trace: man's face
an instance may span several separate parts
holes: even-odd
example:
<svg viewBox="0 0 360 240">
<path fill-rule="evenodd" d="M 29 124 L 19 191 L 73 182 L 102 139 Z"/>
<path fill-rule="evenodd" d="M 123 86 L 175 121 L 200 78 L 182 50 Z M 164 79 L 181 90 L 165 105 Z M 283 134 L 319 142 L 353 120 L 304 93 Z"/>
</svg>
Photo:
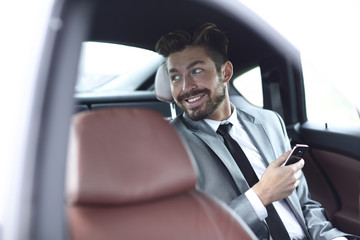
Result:
<svg viewBox="0 0 360 240">
<path fill-rule="evenodd" d="M 222 74 L 216 71 L 215 63 L 210 58 L 202 47 L 191 46 L 186 48 L 182 51 L 171 54 L 170 55 L 167 60 L 167 67 L 169 74 L 172 94 L 177 105 L 182 108 L 191 119 L 196 121 L 206 118 L 211 118 L 217 111 L 221 111 L 218 108 L 222 103 L 225 97 L 226 91 L 225 84 L 223 81 Z"/>
</svg>

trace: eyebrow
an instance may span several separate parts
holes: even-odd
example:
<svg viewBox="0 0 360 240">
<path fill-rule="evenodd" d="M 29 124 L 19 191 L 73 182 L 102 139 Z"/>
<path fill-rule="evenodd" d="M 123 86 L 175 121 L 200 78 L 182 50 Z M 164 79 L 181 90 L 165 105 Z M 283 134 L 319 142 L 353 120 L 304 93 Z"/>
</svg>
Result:
<svg viewBox="0 0 360 240">
<path fill-rule="evenodd" d="M 205 64 L 205 62 L 201 60 L 197 60 L 193 62 L 191 62 L 188 66 L 187 64 L 186 69 L 189 69 L 198 64 Z M 170 73 L 179 72 L 176 68 L 170 68 L 168 72 Z"/>
</svg>

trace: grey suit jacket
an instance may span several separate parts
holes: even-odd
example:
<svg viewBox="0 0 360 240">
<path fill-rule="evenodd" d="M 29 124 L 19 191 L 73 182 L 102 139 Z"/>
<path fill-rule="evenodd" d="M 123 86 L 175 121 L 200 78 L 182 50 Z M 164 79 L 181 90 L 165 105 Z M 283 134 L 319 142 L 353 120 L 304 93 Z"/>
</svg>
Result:
<svg viewBox="0 0 360 240">
<path fill-rule="evenodd" d="M 208 194 L 213 196 L 227 203 L 238 215 L 242 217 L 249 226 L 260 239 L 269 239 L 269 233 L 266 223 L 260 220 L 252 206 L 244 194 L 249 188 L 245 179 L 223 142 L 222 138 L 204 121 L 193 121 L 184 114 L 174 119 L 171 123 L 177 130 L 185 143 L 191 150 L 195 159 L 199 176 L 198 181 L 197 188 Z M 260 109 L 253 109 L 241 110 L 237 109 L 238 119 L 244 127 L 265 161 L 267 165 L 274 160 L 290 149 L 290 146 L 286 131 L 285 125 L 279 115 L 271 111 Z M 299 185 L 295 191 L 288 197 L 285 200 L 294 213 L 305 233 L 308 239 L 318 240 L 327 239 L 331 239 L 338 236 L 345 236 L 347 235 L 332 227 L 331 223 L 326 219 L 324 210 L 319 203 L 310 199 L 307 184 L 304 176 L 302 177 Z"/>
</svg>

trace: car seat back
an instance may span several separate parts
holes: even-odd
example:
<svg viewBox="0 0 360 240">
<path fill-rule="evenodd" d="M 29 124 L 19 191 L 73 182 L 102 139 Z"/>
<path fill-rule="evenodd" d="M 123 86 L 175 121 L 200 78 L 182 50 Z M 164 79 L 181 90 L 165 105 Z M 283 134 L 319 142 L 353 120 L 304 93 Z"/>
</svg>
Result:
<svg viewBox="0 0 360 240">
<path fill-rule="evenodd" d="M 66 207 L 69 225 L 70 239 L 79 240 L 136 239 L 159 240 L 165 239 L 180 240 L 188 240 L 255 239 L 254 235 L 244 223 L 227 206 L 195 189 L 197 178 L 191 155 L 171 125 L 160 114 L 146 109 L 118 108 L 87 112 L 82 112 L 75 115 L 72 121 L 68 158 L 67 207 Z"/>
</svg>

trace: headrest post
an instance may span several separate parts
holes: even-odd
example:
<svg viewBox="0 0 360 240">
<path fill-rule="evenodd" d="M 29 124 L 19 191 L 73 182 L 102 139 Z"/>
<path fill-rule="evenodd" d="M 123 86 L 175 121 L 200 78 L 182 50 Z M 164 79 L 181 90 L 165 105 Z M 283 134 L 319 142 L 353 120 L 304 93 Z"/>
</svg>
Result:
<svg viewBox="0 0 360 240">
<path fill-rule="evenodd" d="M 171 118 L 174 119 L 175 118 L 177 114 L 176 111 L 176 107 L 175 103 L 170 103 Z"/>
</svg>

